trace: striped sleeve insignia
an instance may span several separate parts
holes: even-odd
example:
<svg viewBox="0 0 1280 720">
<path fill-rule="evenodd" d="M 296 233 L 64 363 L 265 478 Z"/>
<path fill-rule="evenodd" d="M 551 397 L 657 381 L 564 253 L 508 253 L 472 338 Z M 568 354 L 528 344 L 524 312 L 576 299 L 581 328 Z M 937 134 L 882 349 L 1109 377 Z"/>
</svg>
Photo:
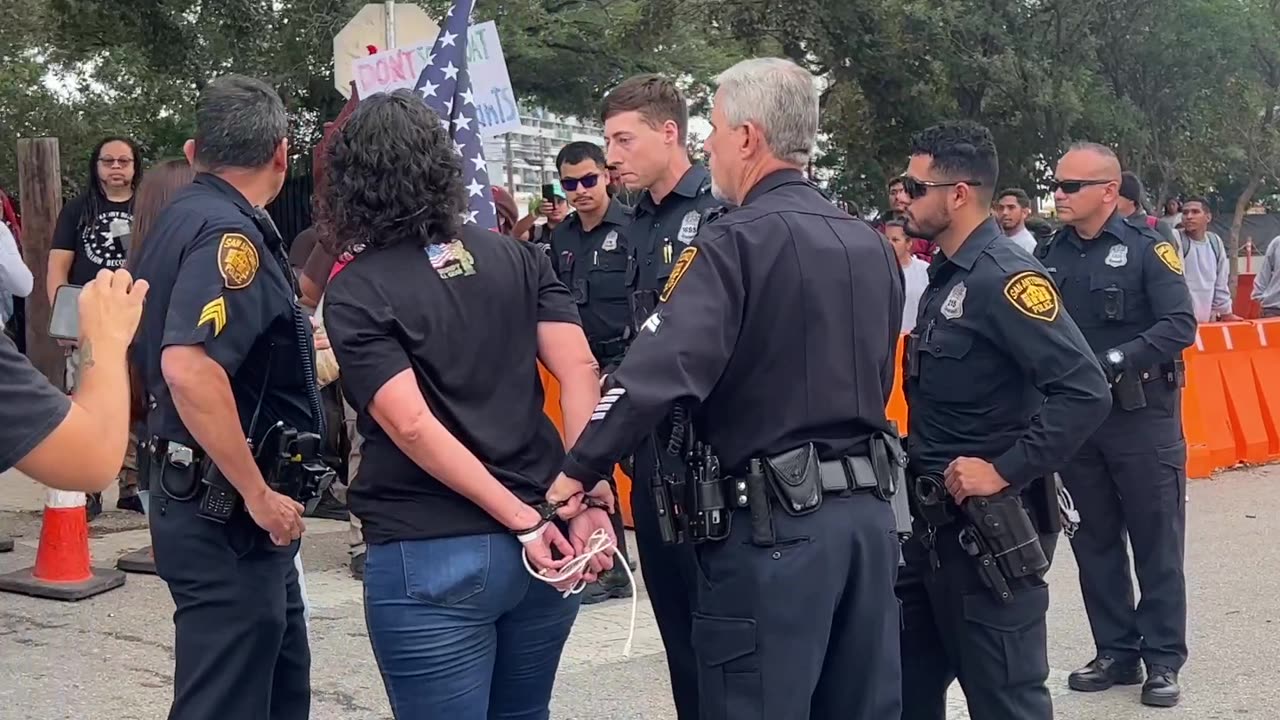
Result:
<svg viewBox="0 0 1280 720">
<path fill-rule="evenodd" d="M 204 325 L 208 324 L 212 326 L 215 337 L 219 335 L 226 325 L 227 314 L 224 297 L 220 295 L 208 303 L 202 309 L 196 327 L 198 328 Z"/>
<path fill-rule="evenodd" d="M 618 387 L 609 390 L 604 394 L 594 410 L 590 418 L 591 421 L 603 420 L 618 400 L 626 394 L 625 388 Z"/>
</svg>

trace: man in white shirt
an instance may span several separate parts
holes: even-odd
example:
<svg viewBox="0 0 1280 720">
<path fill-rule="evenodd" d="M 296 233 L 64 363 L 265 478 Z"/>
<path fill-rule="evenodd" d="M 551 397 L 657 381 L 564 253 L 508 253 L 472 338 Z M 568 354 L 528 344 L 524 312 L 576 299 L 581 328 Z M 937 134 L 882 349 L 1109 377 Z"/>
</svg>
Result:
<svg viewBox="0 0 1280 720">
<path fill-rule="evenodd" d="M 1252 299 L 1260 304 L 1262 318 L 1280 317 L 1280 236 L 1276 236 L 1266 247 L 1262 263 L 1256 275 L 1252 293 Z"/>
<path fill-rule="evenodd" d="M 929 264 L 913 255 L 911 249 L 911 242 L 906 233 L 904 220 L 894 219 L 886 222 L 885 233 L 893 248 L 904 275 L 904 305 L 901 331 L 906 334 L 913 329 L 917 318 L 919 301 L 928 284 L 929 279 L 928 274 Z"/>
<path fill-rule="evenodd" d="M 4 221 L 0 219 L 0 329 L 9 320 L 13 313 L 13 301 L 15 297 L 26 298 L 33 290 L 33 276 L 24 261 L 15 238 Z"/>
<path fill-rule="evenodd" d="M 1182 205 L 1183 228 L 1180 234 L 1181 246 L 1180 250 L 1184 258 L 1184 273 L 1192 298 L 1196 318 L 1199 323 L 1240 320 L 1232 311 L 1232 300 L 1229 288 L 1229 260 L 1222 239 L 1215 233 L 1207 231 L 1212 215 L 1209 203 L 1204 198 L 1194 197 L 1186 200 Z"/>
<path fill-rule="evenodd" d="M 1035 237 L 1027 228 L 1025 224 L 1031 213 L 1031 202 L 1027 193 L 1020 188 L 1010 188 L 1003 191 L 996 200 L 995 210 L 997 219 L 1005 235 L 1029 253 L 1033 253 L 1037 245 Z"/>
</svg>

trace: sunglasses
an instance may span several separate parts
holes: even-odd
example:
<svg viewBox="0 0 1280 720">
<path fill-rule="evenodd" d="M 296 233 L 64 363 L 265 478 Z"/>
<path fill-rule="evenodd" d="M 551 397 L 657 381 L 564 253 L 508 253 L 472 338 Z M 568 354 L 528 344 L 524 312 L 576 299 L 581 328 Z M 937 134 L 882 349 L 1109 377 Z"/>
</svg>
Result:
<svg viewBox="0 0 1280 720">
<path fill-rule="evenodd" d="M 123 168 L 132 165 L 133 159 L 129 157 L 114 158 L 109 156 L 103 156 L 98 159 L 99 163 L 104 166 L 109 167 L 119 166 Z"/>
<path fill-rule="evenodd" d="M 580 184 L 585 189 L 594 188 L 598 183 L 601 176 L 597 173 L 591 173 L 580 178 L 562 177 L 560 181 L 563 189 L 568 192 L 573 192 L 577 190 Z"/>
<path fill-rule="evenodd" d="M 1081 191 L 1084 187 L 1104 185 L 1113 181 L 1107 180 L 1053 180 L 1049 185 L 1050 192 L 1056 192 L 1059 190 L 1066 194 L 1075 194 Z"/>
<path fill-rule="evenodd" d="M 926 181 L 917 179 L 910 176 L 904 176 L 900 179 L 904 191 L 912 200 L 923 198 L 931 188 L 951 187 L 963 184 L 974 186 L 980 186 L 984 183 L 974 180 L 961 180 L 950 182 Z"/>
</svg>

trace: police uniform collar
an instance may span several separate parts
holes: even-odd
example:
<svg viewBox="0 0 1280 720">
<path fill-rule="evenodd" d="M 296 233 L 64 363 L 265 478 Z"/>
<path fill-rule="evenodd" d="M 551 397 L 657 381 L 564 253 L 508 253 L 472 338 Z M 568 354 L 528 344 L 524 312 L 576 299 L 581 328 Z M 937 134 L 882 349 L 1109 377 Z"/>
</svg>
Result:
<svg viewBox="0 0 1280 720">
<path fill-rule="evenodd" d="M 788 168 L 773 171 L 762 178 L 747 192 L 742 205 L 748 204 L 760 196 L 788 183 L 797 182 L 809 183 L 799 169 Z"/>
<path fill-rule="evenodd" d="M 710 175 L 705 166 L 698 164 L 692 164 L 673 188 L 671 194 L 678 195 L 688 198 L 696 198 L 704 185 L 708 183 Z M 650 193 L 646 190 L 637 205 L 636 209 L 646 213 L 653 214 L 658 206 L 654 201 Z"/>
<path fill-rule="evenodd" d="M 253 212 L 253 207 L 238 189 L 225 180 L 211 173 L 201 172 L 196 175 L 194 182 L 211 188 L 222 194 L 227 195 L 236 205 L 247 213 Z"/>
<path fill-rule="evenodd" d="M 625 226 L 631 222 L 626 206 L 616 200 L 610 199 L 609 203 L 600 225 L 592 229 L 594 230 L 604 225 Z M 586 232 L 581 213 L 575 210 L 564 222 L 572 225 L 574 229 L 580 232 Z"/>
<path fill-rule="evenodd" d="M 1103 232 L 1111 234 L 1115 239 L 1123 239 L 1128 228 L 1125 217 L 1117 208 L 1111 215 L 1103 227 Z"/>
<path fill-rule="evenodd" d="M 975 229 L 966 239 L 956 252 L 954 257 L 949 257 L 948 261 L 968 271 L 972 270 L 973 264 L 986 248 L 990 246 L 995 240 L 1003 235 L 995 219 L 989 218 Z"/>
</svg>

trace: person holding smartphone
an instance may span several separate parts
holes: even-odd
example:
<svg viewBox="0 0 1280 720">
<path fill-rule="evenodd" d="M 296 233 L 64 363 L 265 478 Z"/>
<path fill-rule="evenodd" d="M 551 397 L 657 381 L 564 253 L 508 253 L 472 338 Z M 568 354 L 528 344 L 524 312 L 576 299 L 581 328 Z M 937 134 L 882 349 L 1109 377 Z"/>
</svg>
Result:
<svg viewBox="0 0 1280 720">
<path fill-rule="evenodd" d="M 54 386 L 20 353 L 10 338 L 0 333 L 0 474 L 12 467 L 53 489 L 91 493 L 101 491 L 112 482 L 125 454 L 129 427 L 129 398 L 126 353 L 137 326 L 148 287 L 146 281 L 134 281 L 126 270 L 103 270 L 78 293 L 78 344 L 81 354 L 81 381 L 70 398 Z M 67 314 L 61 307 L 56 314 Z"/>
</svg>

